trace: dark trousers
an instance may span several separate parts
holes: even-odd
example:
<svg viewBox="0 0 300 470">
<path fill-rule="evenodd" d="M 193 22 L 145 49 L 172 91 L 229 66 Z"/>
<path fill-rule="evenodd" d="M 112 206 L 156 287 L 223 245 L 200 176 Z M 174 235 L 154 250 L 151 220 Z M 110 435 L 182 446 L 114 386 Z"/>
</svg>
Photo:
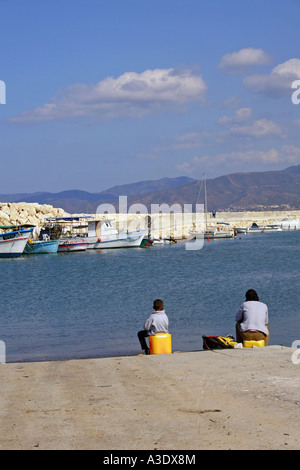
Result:
<svg viewBox="0 0 300 470">
<path fill-rule="evenodd" d="M 141 345 L 142 350 L 143 350 L 147 351 L 149 348 L 146 339 L 149 335 L 149 331 L 145 330 L 140 330 L 137 335 Z"/>
</svg>

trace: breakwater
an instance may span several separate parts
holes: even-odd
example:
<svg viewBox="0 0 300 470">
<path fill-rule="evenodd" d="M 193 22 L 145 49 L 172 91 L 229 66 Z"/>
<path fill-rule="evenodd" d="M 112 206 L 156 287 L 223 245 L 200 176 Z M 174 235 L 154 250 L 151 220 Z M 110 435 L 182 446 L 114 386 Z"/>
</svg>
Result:
<svg viewBox="0 0 300 470">
<path fill-rule="evenodd" d="M 68 215 L 63 209 L 59 208 L 55 208 L 51 205 L 46 204 L 42 205 L 37 203 L 27 203 L 23 202 L 15 203 L 0 203 L 0 225 L 4 226 L 13 225 L 23 225 L 27 224 L 32 225 L 42 226 L 44 222 L 46 217 L 63 217 Z"/>
</svg>

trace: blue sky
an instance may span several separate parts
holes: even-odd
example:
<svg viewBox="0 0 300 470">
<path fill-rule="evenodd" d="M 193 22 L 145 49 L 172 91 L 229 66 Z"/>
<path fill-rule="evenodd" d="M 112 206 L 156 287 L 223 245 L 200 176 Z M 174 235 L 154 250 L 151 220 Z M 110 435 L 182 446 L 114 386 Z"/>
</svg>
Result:
<svg viewBox="0 0 300 470">
<path fill-rule="evenodd" d="M 0 46 L 1 56 L 0 79 L 5 83 L 6 95 L 5 104 L 0 104 L 0 121 L 1 193 L 12 193 L 77 189 L 98 192 L 115 185 L 165 177 L 188 176 L 200 179 L 205 171 L 208 178 L 236 172 L 278 170 L 300 163 L 300 106 L 292 103 L 292 82 L 300 78 L 300 49 L 299 44 L 300 0 L 231 1 L 211 0 L 0 0 Z"/>
</svg>

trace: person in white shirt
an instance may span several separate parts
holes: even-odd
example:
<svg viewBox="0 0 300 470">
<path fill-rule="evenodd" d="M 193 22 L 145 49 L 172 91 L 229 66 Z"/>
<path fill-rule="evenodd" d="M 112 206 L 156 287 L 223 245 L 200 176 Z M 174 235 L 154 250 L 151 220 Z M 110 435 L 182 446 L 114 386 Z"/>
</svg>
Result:
<svg viewBox="0 0 300 470">
<path fill-rule="evenodd" d="M 168 333 L 169 321 L 164 309 L 163 301 L 159 299 L 155 299 L 153 305 L 154 310 L 144 324 L 144 329 L 138 332 L 138 336 L 141 346 L 142 350 L 144 350 L 146 355 L 150 353 L 149 348 L 146 341 L 146 337 L 160 333 Z"/>
<path fill-rule="evenodd" d="M 236 315 L 236 342 L 241 343 L 245 340 L 254 340 L 256 341 L 264 339 L 267 347 L 269 340 L 268 315 L 268 308 L 266 304 L 259 301 L 258 293 L 253 289 L 249 289 L 246 293 L 246 301 L 244 301 Z"/>
</svg>

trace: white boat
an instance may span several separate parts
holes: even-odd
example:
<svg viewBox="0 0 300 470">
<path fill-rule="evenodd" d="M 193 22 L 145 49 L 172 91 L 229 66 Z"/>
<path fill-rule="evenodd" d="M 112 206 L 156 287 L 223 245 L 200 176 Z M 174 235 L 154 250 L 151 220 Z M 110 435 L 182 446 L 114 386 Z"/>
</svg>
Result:
<svg viewBox="0 0 300 470">
<path fill-rule="evenodd" d="M 158 244 L 160 245 L 169 244 L 173 244 L 177 243 L 177 241 L 171 237 L 164 238 L 160 237 L 161 238 L 152 238 L 151 240 L 151 244 L 154 245 Z"/>
<path fill-rule="evenodd" d="M 259 226 L 255 223 L 253 223 L 252 226 L 247 229 L 247 232 L 250 233 L 262 233 L 264 229 L 264 226 Z"/>
<path fill-rule="evenodd" d="M 163 239 L 159 238 L 153 238 L 152 241 L 152 245 L 163 245 L 164 243 Z"/>
<path fill-rule="evenodd" d="M 275 226 L 270 226 L 268 225 L 262 229 L 263 233 L 274 232 L 281 232 L 282 230 L 282 228 Z"/>
<path fill-rule="evenodd" d="M 299 221 L 295 219 L 286 218 L 281 221 L 272 223 L 273 224 L 269 224 L 270 227 L 279 228 L 280 228 L 283 230 L 299 230 L 300 228 L 300 223 Z"/>
<path fill-rule="evenodd" d="M 88 245 L 88 249 L 100 249 L 113 248 L 136 247 L 140 247 L 144 237 L 148 232 L 147 228 L 134 231 L 117 230 L 113 225 L 114 219 L 104 218 L 106 219 L 94 220 L 88 220 L 88 236 L 83 238 Z"/>
<path fill-rule="evenodd" d="M 32 233 L 33 228 L 27 229 L 20 229 L 15 226 L 0 226 L 0 229 L 5 230 L 10 230 L 0 234 L 0 257 L 10 258 L 13 257 L 19 257 L 23 254 L 27 241 Z"/>
<path fill-rule="evenodd" d="M 57 252 L 66 252 L 83 251 L 87 250 L 88 246 L 88 243 L 86 243 L 85 239 L 81 238 L 73 237 L 75 238 L 70 238 L 60 239 L 59 242 L 58 248 Z"/>
<path fill-rule="evenodd" d="M 215 226 L 208 227 L 207 222 L 207 205 L 206 182 L 206 175 L 204 172 L 204 213 L 205 217 L 204 230 L 198 232 L 190 230 L 190 234 L 195 238 L 203 239 L 209 239 L 230 238 L 234 238 L 235 234 L 235 230 L 229 226 L 230 224 L 223 222 L 219 223 Z M 223 227 L 226 226 L 226 228 Z"/>
<path fill-rule="evenodd" d="M 282 228 L 279 227 L 274 225 L 259 226 L 255 223 L 253 223 L 252 226 L 247 229 L 247 233 L 260 233 L 277 232 L 282 231 Z"/>
<path fill-rule="evenodd" d="M 259 233 L 278 232 L 283 230 L 278 226 L 272 224 L 264 226 L 259 226 L 255 223 L 253 223 L 251 227 L 245 228 L 247 227 L 235 227 L 235 231 L 238 233 L 245 233 L 243 234 L 252 233 Z"/>
<path fill-rule="evenodd" d="M 224 229 L 217 227 L 213 228 L 207 228 L 204 233 L 204 238 L 207 239 L 226 238 L 233 238 L 235 235 L 235 233 L 233 229 Z"/>
</svg>

